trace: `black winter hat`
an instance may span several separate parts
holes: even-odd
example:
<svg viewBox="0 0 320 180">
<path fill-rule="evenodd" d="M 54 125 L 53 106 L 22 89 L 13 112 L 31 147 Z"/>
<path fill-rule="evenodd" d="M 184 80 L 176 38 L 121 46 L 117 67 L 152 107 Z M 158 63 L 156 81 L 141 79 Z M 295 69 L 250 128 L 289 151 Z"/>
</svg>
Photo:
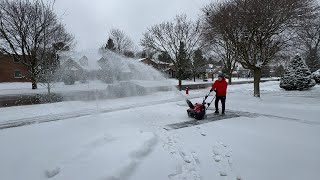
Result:
<svg viewBox="0 0 320 180">
<path fill-rule="evenodd" d="M 217 76 L 223 78 L 226 76 L 222 73 L 221 73 Z"/>
</svg>

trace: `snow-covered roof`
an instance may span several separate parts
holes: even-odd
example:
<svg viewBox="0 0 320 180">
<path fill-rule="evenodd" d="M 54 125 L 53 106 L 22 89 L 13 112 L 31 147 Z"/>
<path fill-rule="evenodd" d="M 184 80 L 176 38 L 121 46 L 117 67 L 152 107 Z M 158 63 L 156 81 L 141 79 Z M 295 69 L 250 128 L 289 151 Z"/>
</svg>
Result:
<svg viewBox="0 0 320 180">
<path fill-rule="evenodd" d="M 89 50 L 77 51 L 64 51 L 59 53 L 61 60 L 62 63 L 70 58 L 79 64 L 83 69 L 90 70 L 98 70 L 100 67 L 98 63 L 98 60 L 101 59 L 102 55 L 100 55 L 98 49 L 87 49 Z M 87 63 L 82 62 L 87 59 Z"/>
<path fill-rule="evenodd" d="M 140 62 L 145 60 L 149 60 L 153 62 L 155 62 L 153 63 L 160 65 L 158 64 L 167 65 L 171 65 L 171 63 L 169 63 L 157 60 L 146 58 L 142 58 L 138 60 Z"/>
</svg>

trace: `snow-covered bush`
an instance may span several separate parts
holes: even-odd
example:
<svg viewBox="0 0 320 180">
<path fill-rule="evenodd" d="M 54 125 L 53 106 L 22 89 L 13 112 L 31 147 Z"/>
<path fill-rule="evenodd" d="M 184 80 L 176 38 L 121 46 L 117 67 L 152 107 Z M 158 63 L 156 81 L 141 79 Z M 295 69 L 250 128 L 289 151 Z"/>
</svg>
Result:
<svg viewBox="0 0 320 180">
<path fill-rule="evenodd" d="M 312 77 L 316 82 L 316 83 L 320 84 L 320 69 L 318 69 L 318 70 L 313 73 L 312 72 Z"/>
<path fill-rule="evenodd" d="M 298 55 L 296 55 L 294 59 L 292 59 L 286 68 L 285 71 L 284 75 L 280 82 L 280 87 L 286 90 L 305 90 L 310 88 L 316 85 L 315 81 L 311 77 L 311 73 L 304 60 Z"/>
</svg>

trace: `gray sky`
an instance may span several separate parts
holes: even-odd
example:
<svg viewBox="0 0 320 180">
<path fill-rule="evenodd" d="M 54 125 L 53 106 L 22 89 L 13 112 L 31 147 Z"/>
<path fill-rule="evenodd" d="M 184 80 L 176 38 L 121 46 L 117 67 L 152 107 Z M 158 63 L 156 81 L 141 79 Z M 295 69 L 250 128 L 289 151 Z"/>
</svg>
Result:
<svg viewBox="0 0 320 180">
<path fill-rule="evenodd" d="M 204 5 L 211 2 L 213 0 L 56 0 L 55 9 L 58 14 L 62 18 L 62 22 L 67 25 L 68 30 L 75 35 L 77 43 L 76 50 L 99 48 L 107 39 L 109 30 L 112 28 L 119 28 L 126 32 L 134 41 L 137 46 L 142 35 L 142 33 L 146 31 L 148 27 L 157 23 L 160 23 L 166 20 L 171 20 L 178 14 L 186 13 L 191 18 L 197 18 L 201 12 L 200 9 Z"/>
</svg>

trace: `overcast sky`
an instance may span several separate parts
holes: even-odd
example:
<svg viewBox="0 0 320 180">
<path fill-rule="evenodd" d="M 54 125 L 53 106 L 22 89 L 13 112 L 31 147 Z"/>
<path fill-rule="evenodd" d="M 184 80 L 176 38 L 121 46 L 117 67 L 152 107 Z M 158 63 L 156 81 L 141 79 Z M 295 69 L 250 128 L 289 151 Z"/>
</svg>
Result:
<svg viewBox="0 0 320 180">
<path fill-rule="evenodd" d="M 99 47 L 106 42 L 110 28 L 119 28 L 126 32 L 133 40 L 138 45 L 143 32 L 145 32 L 147 28 L 154 24 L 173 19 L 178 14 L 186 13 L 191 18 L 197 18 L 201 12 L 200 9 L 206 4 L 213 0 L 56 0 L 55 9 L 58 15 L 61 16 L 63 23 L 66 24 L 69 31 L 74 34 L 77 42 L 77 50 L 98 48 Z"/>
</svg>

